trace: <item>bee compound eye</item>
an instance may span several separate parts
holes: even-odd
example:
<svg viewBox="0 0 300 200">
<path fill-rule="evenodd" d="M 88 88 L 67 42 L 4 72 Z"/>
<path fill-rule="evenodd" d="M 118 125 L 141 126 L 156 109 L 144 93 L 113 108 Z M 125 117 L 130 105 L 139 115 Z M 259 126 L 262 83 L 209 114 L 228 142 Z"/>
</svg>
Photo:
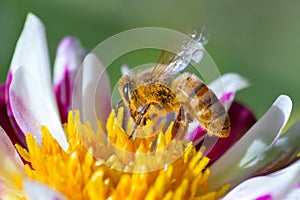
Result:
<svg viewBox="0 0 300 200">
<path fill-rule="evenodd" d="M 128 83 L 124 85 L 123 90 L 124 98 L 125 96 L 126 100 L 129 100 L 129 84 Z"/>
</svg>

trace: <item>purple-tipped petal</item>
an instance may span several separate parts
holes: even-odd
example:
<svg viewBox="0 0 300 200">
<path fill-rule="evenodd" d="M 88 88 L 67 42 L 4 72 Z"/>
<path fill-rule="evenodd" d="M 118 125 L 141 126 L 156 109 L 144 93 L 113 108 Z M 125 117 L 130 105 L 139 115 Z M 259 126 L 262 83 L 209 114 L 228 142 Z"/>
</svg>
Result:
<svg viewBox="0 0 300 200">
<path fill-rule="evenodd" d="M 37 17 L 30 13 L 27 17 L 23 30 L 17 43 L 15 50 L 10 67 L 6 83 L 6 101 L 8 114 L 11 124 L 21 140 L 25 144 L 25 137 L 23 132 L 18 125 L 13 114 L 10 102 L 9 94 L 10 92 L 10 87 L 13 77 L 13 76 L 20 66 L 25 66 L 34 68 L 34 70 L 38 70 L 39 65 L 46 66 L 46 70 L 50 68 L 46 40 L 44 31 L 44 27 L 41 21 Z M 47 72 L 50 73 L 50 71 Z"/>
<path fill-rule="evenodd" d="M 101 120 L 105 125 L 111 109 L 111 95 L 109 79 L 105 69 L 95 54 L 88 54 L 84 59 L 82 67 L 78 73 L 76 80 L 73 97 L 72 99 L 73 103 L 73 109 L 78 109 L 81 113 L 83 121 L 90 121 L 94 129 L 97 130 L 98 120 Z"/>
<path fill-rule="evenodd" d="M 210 159 L 210 164 L 211 164 L 215 161 L 221 156 L 235 143 L 251 128 L 256 121 L 254 116 L 250 110 L 242 105 L 234 101 L 230 108 L 228 113 L 230 118 L 231 124 L 231 132 L 229 136 L 230 137 L 219 139 L 212 149 L 207 155 Z"/>
<path fill-rule="evenodd" d="M 72 91 L 74 84 L 76 74 L 86 54 L 86 52 L 81 46 L 80 42 L 74 38 L 68 36 L 63 39 L 60 43 L 58 47 L 54 67 L 54 89 L 59 110 L 61 117 L 63 123 L 67 122 L 68 111 L 71 109 L 71 105 Z"/>
<path fill-rule="evenodd" d="M 42 139 L 41 126 L 46 126 L 52 135 L 57 141 L 64 150 L 68 150 L 68 143 L 59 118 L 54 108 L 53 103 L 47 94 L 44 93 L 43 88 L 41 88 L 32 76 L 21 66 L 16 72 L 13 80 L 10 87 L 10 101 L 13 113 L 18 124 L 24 133 L 32 133 L 36 141 L 40 144 Z"/>
<path fill-rule="evenodd" d="M 66 200 L 67 198 L 63 195 L 57 191 L 49 187 L 49 186 L 37 181 L 26 180 L 24 183 L 24 192 L 26 195 L 28 199 L 33 200 Z"/>
<path fill-rule="evenodd" d="M 45 32 L 43 24 L 37 17 L 32 14 L 28 14 L 23 30 L 17 44 L 11 63 L 9 76 L 7 81 L 8 93 L 6 94 L 7 98 L 7 105 L 12 114 L 23 133 L 32 133 L 37 141 L 37 142 L 41 143 L 41 137 L 40 126 L 43 125 L 47 127 L 65 151 L 68 147 L 68 145 L 64 132 L 61 126 L 58 110 L 52 88 L 50 68 Z"/>
<path fill-rule="evenodd" d="M 297 185 L 300 181 L 300 162 L 298 162 L 286 168 L 276 172 L 267 176 L 262 176 L 249 179 L 242 183 L 236 187 L 229 193 L 225 196 L 223 200 L 241 199 L 246 200 L 261 199 L 259 200 L 266 199 L 288 199 L 287 196 Z"/>
<path fill-rule="evenodd" d="M 272 106 L 262 118 L 237 142 L 214 163 L 211 167 L 211 180 L 209 184 L 209 189 L 215 189 L 229 182 L 232 187 L 233 187 L 237 184 L 253 174 L 259 167 L 258 163 L 260 162 L 265 152 L 272 146 L 279 136 L 289 117 L 291 112 L 292 104 L 291 100 L 288 96 L 282 95 L 277 98 L 277 99 Z"/>
</svg>

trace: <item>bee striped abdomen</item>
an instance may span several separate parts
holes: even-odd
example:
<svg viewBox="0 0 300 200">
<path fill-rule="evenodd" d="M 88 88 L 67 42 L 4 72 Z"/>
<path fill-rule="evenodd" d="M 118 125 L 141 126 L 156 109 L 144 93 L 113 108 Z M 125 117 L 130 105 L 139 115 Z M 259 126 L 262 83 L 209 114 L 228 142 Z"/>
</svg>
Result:
<svg viewBox="0 0 300 200">
<path fill-rule="evenodd" d="M 182 98 L 181 98 L 184 102 L 189 103 L 189 105 L 193 114 L 198 120 L 203 127 L 207 130 L 209 135 L 214 135 L 220 137 L 227 137 L 230 132 L 230 121 L 226 111 L 223 105 L 212 91 L 199 79 L 194 75 L 188 73 L 184 73 L 184 74 L 180 76 L 175 80 L 175 84 L 179 84 L 177 86 L 180 90 L 185 91 L 180 96 L 187 96 Z"/>
</svg>

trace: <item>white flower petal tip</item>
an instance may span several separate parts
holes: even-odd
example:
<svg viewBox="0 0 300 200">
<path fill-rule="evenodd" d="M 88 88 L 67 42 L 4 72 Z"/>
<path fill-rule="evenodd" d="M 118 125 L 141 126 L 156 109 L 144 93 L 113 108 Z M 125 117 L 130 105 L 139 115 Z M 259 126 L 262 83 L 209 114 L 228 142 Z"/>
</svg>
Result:
<svg viewBox="0 0 300 200">
<path fill-rule="evenodd" d="M 48 50 L 45 33 L 44 26 L 40 19 L 33 14 L 29 13 L 28 15 L 22 32 L 17 43 L 14 54 L 12 60 L 10 69 L 13 74 L 20 66 L 24 67 L 32 73 L 38 73 L 39 76 L 36 77 L 43 83 L 51 83 L 50 78 L 50 65 L 49 61 Z M 46 74 L 46 78 L 45 76 L 40 77 L 41 74 Z"/>
<path fill-rule="evenodd" d="M 43 23 L 34 15 L 30 13 L 27 17 L 23 30 L 18 40 L 14 53 L 10 67 L 10 72 L 12 76 L 12 79 L 14 79 L 14 74 L 20 67 L 24 67 L 41 87 L 45 93 L 49 95 L 49 98 L 52 98 L 54 102 L 54 97 L 52 89 L 50 66 L 46 37 Z"/>
<path fill-rule="evenodd" d="M 286 168 L 271 174 L 267 176 L 262 176 L 249 179 L 242 183 L 236 187 L 229 193 L 222 200 L 243 199 L 245 200 L 250 199 L 288 199 L 287 196 L 296 186 L 300 181 L 300 163 L 299 161 Z"/>
<path fill-rule="evenodd" d="M 74 88 L 73 94 L 73 109 L 77 109 L 80 110 L 82 117 L 84 121 L 90 121 L 94 129 L 97 130 L 98 122 L 99 118 L 103 124 L 105 124 L 111 110 L 111 92 L 109 79 L 104 67 L 95 54 L 88 54 L 85 58 L 83 62 L 82 67 L 79 71 L 76 78 L 77 78 Z"/>
<path fill-rule="evenodd" d="M 223 75 L 219 78 L 209 84 L 208 86 L 224 104 L 227 110 L 228 110 L 234 98 L 236 92 L 249 86 L 250 82 L 245 78 L 238 74 L 232 73 L 228 73 Z"/>
<path fill-rule="evenodd" d="M 24 191 L 28 199 L 33 200 L 67 200 L 67 198 L 58 192 L 46 185 L 42 183 L 36 181 L 26 180 L 24 183 Z"/>
<path fill-rule="evenodd" d="M 15 73 L 14 77 L 11 83 L 9 96 L 12 110 L 14 116 L 16 121 L 21 129 L 25 134 L 32 133 L 36 141 L 40 144 L 42 139 L 41 126 L 46 126 L 52 135 L 66 152 L 68 148 L 68 143 L 59 118 L 55 109 L 53 100 L 46 94 L 41 86 L 40 86 L 26 69 L 21 66 Z"/>
<path fill-rule="evenodd" d="M 211 189 L 215 189 L 229 182 L 233 188 L 238 183 L 250 176 L 261 167 L 260 162 L 264 154 L 276 140 L 279 136 L 291 113 L 292 105 L 291 99 L 285 95 L 280 95 L 271 107 L 261 119 L 236 143 L 211 166 L 211 181 L 209 186 Z"/>
</svg>

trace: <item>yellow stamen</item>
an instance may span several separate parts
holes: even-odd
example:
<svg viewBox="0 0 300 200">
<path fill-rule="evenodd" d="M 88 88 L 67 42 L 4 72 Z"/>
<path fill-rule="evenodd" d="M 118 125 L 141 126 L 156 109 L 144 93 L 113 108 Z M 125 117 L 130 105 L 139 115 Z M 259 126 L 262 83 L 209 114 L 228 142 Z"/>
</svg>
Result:
<svg viewBox="0 0 300 200">
<path fill-rule="evenodd" d="M 26 135 L 26 139 L 28 151 L 17 145 L 17 149 L 20 154 L 30 165 L 25 165 L 25 170 L 29 178 L 40 181 L 59 191 L 67 197 L 71 199 L 167 199 L 214 199 L 218 198 L 225 193 L 228 187 L 224 187 L 217 191 L 207 191 L 209 172 L 207 165 L 209 161 L 208 157 L 203 157 L 202 150 L 196 151 L 192 144 L 182 144 L 184 143 L 171 137 L 172 123 L 165 133 L 160 131 L 155 135 L 150 135 L 147 130 L 151 130 L 153 124 L 147 123 L 145 128 L 147 136 L 146 138 L 137 138 L 134 140 L 128 138 L 128 134 L 123 130 L 119 123 L 122 119 L 123 115 L 123 111 L 119 110 L 117 117 L 113 109 L 106 125 L 108 143 L 102 130 L 101 122 L 99 122 L 100 129 L 95 133 L 89 123 L 83 125 L 80 120 L 79 112 L 69 112 L 68 123 L 64 127 L 69 145 L 69 149 L 66 153 L 51 135 L 45 126 L 41 128 L 43 137 L 41 145 L 39 147 L 31 134 Z M 165 165 L 161 168 L 151 171 L 152 167 L 158 166 L 169 157 L 173 155 L 168 155 L 162 151 L 167 146 L 171 152 L 181 155 L 173 162 Z M 151 156 L 156 158 L 156 163 L 146 158 L 143 154 L 152 152 Z M 126 129 L 131 129 L 133 123 L 129 120 Z M 130 158 L 124 154 L 124 150 L 133 154 Z M 128 173 L 135 170 L 140 171 L 145 170 L 143 173 Z M 113 151 L 112 146 L 119 148 L 119 151 Z M 101 154 L 101 159 L 97 156 Z M 20 183 L 20 178 L 16 180 Z"/>
</svg>

